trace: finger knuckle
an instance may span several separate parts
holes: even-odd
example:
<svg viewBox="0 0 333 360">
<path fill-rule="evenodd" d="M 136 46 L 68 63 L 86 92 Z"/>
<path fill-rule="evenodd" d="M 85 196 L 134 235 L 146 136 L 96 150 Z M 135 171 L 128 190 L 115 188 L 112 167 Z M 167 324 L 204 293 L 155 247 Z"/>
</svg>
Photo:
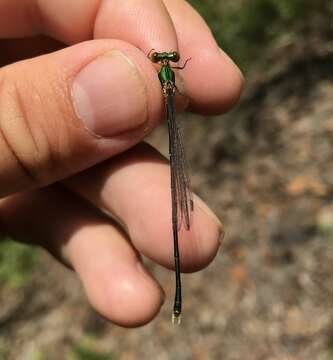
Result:
<svg viewBox="0 0 333 360">
<path fill-rule="evenodd" d="M 38 127 L 38 122 L 33 111 L 36 100 L 38 101 L 39 96 L 35 89 L 27 84 L 22 77 L 20 82 L 13 80 L 11 75 L 6 70 L 0 72 L 0 134 L 1 142 L 6 152 L 10 158 L 10 162 L 15 169 L 14 171 L 20 179 L 25 178 L 25 182 L 33 186 L 40 186 L 44 184 L 46 180 L 46 173 L 52 158 L 49 143 L 42 127 Z"/>
</svg>

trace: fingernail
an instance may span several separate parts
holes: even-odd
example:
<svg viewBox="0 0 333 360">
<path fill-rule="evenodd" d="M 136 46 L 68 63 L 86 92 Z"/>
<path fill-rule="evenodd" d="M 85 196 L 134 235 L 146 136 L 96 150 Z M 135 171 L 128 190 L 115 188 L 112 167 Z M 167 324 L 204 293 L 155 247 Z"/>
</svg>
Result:
<svg viewBox="0 0 333 360">
<path fill-rule="evenodd" d="M 220 242 L 222 242 L 224 237 L 224 226 L 215 214 L 199 196 L 195 194 L 193 194 L 194 203 L 194 207 L 197 206 L 208 216 L 216 223 L 220 230 Z"/>
<path fill-rule="evenodd" d="M 114 50 L 95 59 L 81 70 L 77 75 L 73 82 L 72 93 L 75 109 L 78 116 L 83 122 L 88 129 L 97 135 L 107 137 L 117 135 L 123 132 L 135 129 L 145 124 L 147 117 L 146 95 L 143 80 L 137 68 L 124 54 L 117 50 Z"/>
</svg>

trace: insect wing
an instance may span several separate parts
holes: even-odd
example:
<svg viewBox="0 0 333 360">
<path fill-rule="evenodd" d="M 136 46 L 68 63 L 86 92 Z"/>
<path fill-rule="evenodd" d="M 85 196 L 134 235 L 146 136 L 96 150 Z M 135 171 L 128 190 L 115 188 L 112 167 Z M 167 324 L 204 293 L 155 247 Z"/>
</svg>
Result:
<svg viewBox="0 0 333 360">
<path fill-rule="evenodd" d="M 185 152 L 183 144 L 181 131 L 175 117 L 174 104 L 173 95 L 167 95 L 166 104 L 167 102 L 167 114 L 169 130 L 169 147 L 170 151 L 171 171 L 175 186 L 171 189 L 176 193 L 172 197 L 176 202 L 176 204 L 172 206 L 177 206 L 177 227 L 179 231 L 183 224 L 186 230 L 190 230 L 191 216 L 193 209 L 192 192 L 191 194 L 189 174 L 188 175 Z"/>
</svg>

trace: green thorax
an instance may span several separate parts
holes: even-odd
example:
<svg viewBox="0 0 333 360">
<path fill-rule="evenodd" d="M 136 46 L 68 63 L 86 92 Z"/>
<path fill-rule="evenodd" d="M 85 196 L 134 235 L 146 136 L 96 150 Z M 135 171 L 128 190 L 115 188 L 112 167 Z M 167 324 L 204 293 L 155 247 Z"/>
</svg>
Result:
<svg viewBox="0 0 333 360">
<path fill-rule="evenodd" d="M 163 88 L 166 83 L 170 83 L 175 84 L 175 74 L 173 70 L 171 69 L 169 65 L 162 65 L 158 74 L 159 79 Z"/>
</svg>

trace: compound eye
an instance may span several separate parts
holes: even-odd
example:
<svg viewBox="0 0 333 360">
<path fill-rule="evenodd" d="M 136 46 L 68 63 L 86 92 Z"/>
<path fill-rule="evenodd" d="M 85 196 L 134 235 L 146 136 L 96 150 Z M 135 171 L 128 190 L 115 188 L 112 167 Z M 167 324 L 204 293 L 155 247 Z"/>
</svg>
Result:
<svg viewBox="0 0 333 360">
<path fill-rule="evenodd" d="M 157 52 L 153 52 L 151 55 L 151 58 L 152 62 L 156 63 L 157 62 L 159 61 L 158 57 L 158 53 Z"/>
<path fill-rule="evenodd" d="M 179 54 L 177 53 L 179 52 L 174 51 L 172 54 L 172 61 L 174 62 L 178 62 L 180 58 Z"/>
</svg>

